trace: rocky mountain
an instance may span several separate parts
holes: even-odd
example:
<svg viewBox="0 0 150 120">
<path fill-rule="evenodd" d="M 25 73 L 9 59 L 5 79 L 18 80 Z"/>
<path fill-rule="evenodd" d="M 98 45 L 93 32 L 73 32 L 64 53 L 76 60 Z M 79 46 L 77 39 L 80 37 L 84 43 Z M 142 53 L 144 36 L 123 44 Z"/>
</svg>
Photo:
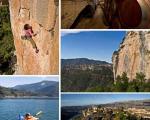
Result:
<svg viewBox="0 0 150 120">
<path fill-rule="evenodd" d="M 14 39 L 14 43 L 16 51 L 17 61 L 16 70 L 15 74 L 57 74 L 59 70 L 59 19 L 58 0 L 9 0 L 10 15 L 11 23 L 12 30 Z M 23 34 L 24 36 L 23 29 L 23 28 L 25 24 L 29 24 L 33 29 L 34 33 L 38 34 L 33 38 L 39 50 L 39 53 L 35 53 L 35 51 L 32 47 L 31 43 L 29 41 L 20 39 Z"/>
<path fill-rule="evenodd" d="M 62 91 L 101 91 L 103 85 L 104 86 L 106 87 L 108 84 L 108 86 L 113 83 L 113 77 L 112 66 L 111 64 L 104 61 L 92 60 L 85 58 L 79 58 L 75 59 L 62 59 L 62 65 L 61 72 L 62 76 L 61 77 L 62 87 Z"/>
<path fill-rule="evenodd" d="M 104 65 L 109 65 L 107 64 L 112 65 L 105 61 L 96 60 L 85 58 L 75 58 L 73 59 L 62 59 L 61 63 L 62 61 L 62 65 L 65 64 L 65 65 L 70 64 L 82 64 L 80 65 L 85 64 L 96 64 L 99 65 L 97 64 Z"/>
<path fill-rule="evenodd" d="M 58 97 L 59 93 L 59 83 L 54 81 L 44 81 L 40 82 L 31 84 L 19 85 L 18 85 L 12 88 L 14 89 L 24 91 L 29 92 L 43 96 Z"/>
<path fill-rule="evenodd" d="M 83 15 L 86 16 L 86 15 L 90 17 L 92 17 L 94 13 L 96 5 L 93 0 L 72 0 L 74 1 L 70 0 L 62 0 L 61 3 L 62 3 L 61 10 L 61 21 L 62 19 L 61 25 L 63 29 L 75 28 L 75 27 L 78 23 L 80 19 L 80 16 L 84 17 L 83 16 Z M 73 8 L 75 9 L 72 9 Z"/>
<path fill-rule="evenodd" d="M 104 66 L 108 67 L 112 67 L 112 64 L 109 63 L 105 61 L 93 60 L 94 59 L 80 58 L 76 58 L 74 59 L 62 59 L 61 62 L 62 68 L 64 68 L 68 69 L 66 68 L 71 69 L 83 69 L 81 70 L 91 69 L 89 70 L 99 69 L 99 67 Z"/>
<path fill-rule="evenodd" d="M 5 88 L 7 87 L 0 86 L 0 98 L 7 97 L 25 97 L 29 96 L 36 97 L 41 97 L 45 96 L 52 97 L 58 97 L 59 95 L 59 84 L 58 82 L 50 81 L 42 81 L 42 82 L 31 84 L 22 85 L 18 85 L 14 87 L 10 88 Z"/>
<path fill-rule="evenodd" d="M 150 43 L 150 32 L 148 31 L 139 31 L 135 32 L 131 31 L 129 32 L 127 32 L 125 37 L 120 45 L 118 50 L 114 52 L 112 59 L 113 65 L 114 78 L 115 78 L 119 75 L 122 75 L 123 72 L 126 72 L 129 79 L 131 81 L 135 78 L 136 74 L 141 72 L 146 75 L 146 79 L 150 79 Z"/>
</svg>

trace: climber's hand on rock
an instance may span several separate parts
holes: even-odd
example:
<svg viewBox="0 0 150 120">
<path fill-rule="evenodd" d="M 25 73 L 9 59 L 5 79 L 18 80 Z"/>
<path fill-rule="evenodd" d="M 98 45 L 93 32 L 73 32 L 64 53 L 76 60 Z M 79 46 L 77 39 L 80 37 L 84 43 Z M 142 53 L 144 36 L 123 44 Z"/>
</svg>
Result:
<svg viewBox="0 0 150 120">
<path fill-rule="evenodd" d="M 38 31 L 32 36 L 35 36 L 41 32 L 39 31 Z"/>
<path fill-rule="evenodd" d="M 34 38 L 37 34 L 33 34 Z"/>
</svg>

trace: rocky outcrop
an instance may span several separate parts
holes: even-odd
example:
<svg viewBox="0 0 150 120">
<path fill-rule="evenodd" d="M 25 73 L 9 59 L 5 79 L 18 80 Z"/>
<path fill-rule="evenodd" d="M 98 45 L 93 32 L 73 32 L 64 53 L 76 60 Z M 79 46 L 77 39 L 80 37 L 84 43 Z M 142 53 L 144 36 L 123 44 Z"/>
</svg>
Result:
<svg viewBox="0 0 150 120">
<path fill-rule="evenodd" d="M 84 16 L 82 15 L 86 15 L 88 14 L 89 16 L 93 16 L 95 11 L 96 3 L 96 1 L 90 0 L 61 0 L 61 21 L 62 19 L 61 25 L 63 29 L 65 29 L 74 28 L 79 21 L 79 18 L 82 17 Z"/>
<path fill-rule="evenodd" d="M 10 11 L 11 21 L 11 25 L 14 38 L 14 44 L 16 49 L 17 63 L 17 67 L 16 74 L 56 74 L 58 73 L 59 65 L 59 19 L 58 21 L 59 15 L 58 4 L 58 0 L 9 0 Z M 32 47 L 31 43 L 30 42 L 26 40 L 22 40 L 21 37 L 23 30 L 24 23 L 25 24 L 29 24 L 32 26 L 33 30 L 36 34 L 37 31 L 38 35 L 33 38 L 36 44 L 39 49 L 39 53 L 35 53 L 35 51 Z"/>
<path fill-rule="evenodd" d="M 115 78 L 119 75 L 123 75 L 121 74 L 126 71 L 127 75 L 131 81 L 135 78 L 136 74 L 137 73 L 141 72 L 145 74 L 146 75 L 146 79 L 150 79 L 150 32 L 146 31 L 142 32 L 127 32 L 125 37 L 124 38 L 123 42 L 120 45 L 119 50 L 114 52 L 112 59 L 113 65 L 114 78 Z"/>
</svg>

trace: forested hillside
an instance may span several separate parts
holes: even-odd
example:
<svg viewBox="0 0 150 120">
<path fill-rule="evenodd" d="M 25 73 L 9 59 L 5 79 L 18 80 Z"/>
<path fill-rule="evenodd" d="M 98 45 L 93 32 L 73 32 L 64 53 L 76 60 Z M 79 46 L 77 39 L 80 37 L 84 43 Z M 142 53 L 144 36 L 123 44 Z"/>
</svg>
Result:
<svg viewBox="0 0 150 120">
<path fill-rule="evenodd" d="M 83 58 L 80 58 L 76 59 L 62 59 L 62 71 L 61 69 L 62 74 L 61 78 L 62 84 L 62 91 L 104 91 L 105 88 L 105 91 L 110 91 L 111 86 L 113 83 L 113 77 L 112 66 L 111 64 L 104 61 L 91 60 L 89 59 Z"/>
<path fill-rule="evenodd" d="M 16 59 L 14 55 L 14 47 L 13 38 L 11 30 L 10 19 L 9 10 L 8 6 L 0 6 L 0 74 L 13 74 L 14 72 L 14 64 L 16 63 Z"/>
</svg>

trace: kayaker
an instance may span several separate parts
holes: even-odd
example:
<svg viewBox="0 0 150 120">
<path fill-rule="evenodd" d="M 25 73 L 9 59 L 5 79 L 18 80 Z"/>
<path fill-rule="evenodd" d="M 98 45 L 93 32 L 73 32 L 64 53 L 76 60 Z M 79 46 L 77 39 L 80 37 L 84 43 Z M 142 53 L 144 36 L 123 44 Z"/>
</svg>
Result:
<svg viewBox="0 0 150 120">
<path fill-rule="evenodd" d="M 25 114 L 24 120 L 39 120 L 39 118 L 33 117 L 30 113 L 26 113 L 28 114 Z"/>
</svg>

